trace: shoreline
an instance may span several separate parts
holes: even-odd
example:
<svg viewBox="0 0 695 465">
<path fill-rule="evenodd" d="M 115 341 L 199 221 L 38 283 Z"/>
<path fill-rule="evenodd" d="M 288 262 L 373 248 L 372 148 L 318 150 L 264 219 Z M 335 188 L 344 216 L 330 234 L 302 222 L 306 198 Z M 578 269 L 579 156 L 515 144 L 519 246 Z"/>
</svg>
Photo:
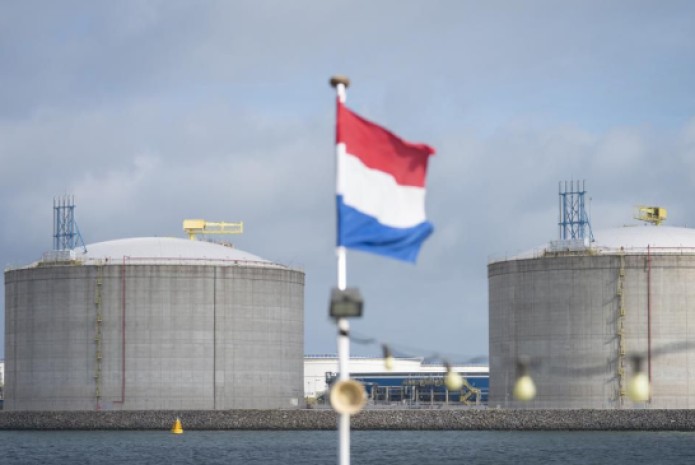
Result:
<svg viewBox="0 0 695 465">
<path fill-rule="evenodd" d="M 512 431 L 695 431 L 695 410 L 593 410 L 589 409 L 571 410 L 458 409 L 433 410 L 376 409 L 363 411 L 351 417 L 352 430 L 489 430 Z M 336 430 L 337 414 L 330 409 L 296 409 L 292 410 L 260 410 L 194 411 L 181 410 L 155 411 L 0 411 L 0 430 L 169 430 L 176 417 L 180 418 L 185 430 Z"/>
</svg>

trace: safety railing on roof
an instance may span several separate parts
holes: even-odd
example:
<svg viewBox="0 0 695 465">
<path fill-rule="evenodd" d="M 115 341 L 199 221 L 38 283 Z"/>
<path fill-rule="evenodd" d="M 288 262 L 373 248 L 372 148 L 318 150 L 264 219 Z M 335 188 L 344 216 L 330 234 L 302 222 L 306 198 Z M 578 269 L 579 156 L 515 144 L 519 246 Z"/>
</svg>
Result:
<svg viewBox="0 0 695 465">
<path fill-rule="evenodd" d="M 201 265 L 238 266 L 261 268 L 268 268 L 283 269 L 297 271 L 304 271 L 303 267 L 294 265 L 289 266 L 273 262 L 252 260 L 234 259 L 207 258 L 203 257 L 132 257 L 128 256 L 118 257 L 82 258 L 78 256 L 63 257 L 50 256 L 29 265 L 19 266 L 8 265 L 5 269 L 5 271 L 42 266 L 79 265 L 122 265 L 124 261 L 129 265 L 150 265 L 155 264 L 178 265 Z"/>
<path fill-rule="evenodd" d="M 652 246 L 636 247 L 627 247 L 621 248 L 602 246 L 592 246 L 584 249 L 562 250 L 556 249 L 554 250 L 549 247 L 531 249 L 517 254 L 510 254 L 489 256 L 487 261 L 488 265 L 499 262 L 518 260 L 535 259 L 545 257 L 550 257 L 580 255 L 636 255 L 647 254 L 648 248 L 652 255 L 656 254 L 669 255 L 695 255 L 695 247 L 656 247 Z"/>
</svg>

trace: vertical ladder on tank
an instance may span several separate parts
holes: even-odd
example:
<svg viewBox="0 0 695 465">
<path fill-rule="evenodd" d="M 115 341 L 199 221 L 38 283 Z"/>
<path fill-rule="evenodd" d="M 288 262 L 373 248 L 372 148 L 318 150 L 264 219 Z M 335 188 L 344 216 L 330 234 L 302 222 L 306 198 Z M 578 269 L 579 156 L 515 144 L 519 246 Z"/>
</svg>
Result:
<svg viewBox="0 0 695 465">
<path fill-rule="evenodd" d="M 618 397 L 619 405 L 622 405 L 626 394 L 625 365 L 625 344 L 624 329 L 625 307 L 624 293 L 625 275 L 625 260 L 624 253 L 621 249 L 620 256 L 620 264 L 617 289 L 618 301 L 618 314 L 616 322 L 617 348 L 617 353 Z"/>
<path fill-rule="evenodd" d="M 98 263 L 96 270 L 95 303 L 95 334 L 94 338 L 95 346 L 95 370 L 94 374 L 95 386 L 95 390 L 96 410 L 100 410 L 101 406 L 102 370 L 102 351 L 103 345 L 102 336 L 103 314 L 102 296 L 103 292 L 103 263 Z"/>
</svg>

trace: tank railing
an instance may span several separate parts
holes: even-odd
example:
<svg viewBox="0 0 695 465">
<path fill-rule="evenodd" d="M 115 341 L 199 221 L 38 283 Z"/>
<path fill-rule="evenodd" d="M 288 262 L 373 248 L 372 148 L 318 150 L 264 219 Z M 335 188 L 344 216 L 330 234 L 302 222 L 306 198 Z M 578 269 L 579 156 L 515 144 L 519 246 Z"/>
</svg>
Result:
<svg viewBox="0 0 695 465">
<path fill-rule="evenodd" d="M 300 266 L 291 268 L 281 264 L 265 261 L 243 260 L 196 257 L 141 257 L 123 256 L 125 257 L 111 258 L 106 259 L 106 262 L 110 261 L 115 264 L 122 259 L 126 259 L 128 263 L 133 265 L 144 264 L 160 264 L 158 262 L 167 262 L 167 264 L 221 264 L 231 266 L 248 266 L 262 268 L 277 268 L 297 270 L 301 270 Z M 96 259 L 88 259 L 81 261 L 85 264 L 92 264 Z M 104 261 L 104 259 L 97 259 L 99 260 Z"/>
<path fill-rule="evenodd" d="M 43 266 L 57 266 L 74 265 L 78 266 L 87 265 L 103 265 L 116 264 L 125 257 L 133 265 L 143 265 L 160 264 L 156 262 L 166 262 L 166 264 L 187 264 L 232 266 L 244 266 L 260 268 L 272 268 L 299 271 L 304 271 L 304 267 L 295 265 L 290 266 L 268 261 L 243 260 L 197 257 L 135 257 L 125 256 L 116 258 L 112 257 L 90 258 L 84 259 L 79 257 L 73 260 L 65 261 L 47 261 L 43 259 L 39 260 L 28 265 L 14 265 L 8 264 L 4 269 L 5 272 L 28 268 L 33 268 Z"/>
<path fill-rule="evenodd" d="M 488 256 L 487 263 L 489 264 L 513 260 L 530 259 L 539 258 L 545 256 L 548 251 L 548 247 L 538 247 L 536 248 L 519 250 L 515 252 L 506 252 L 503 254 L 492 254 Z"/>
<path fill-rule="evenodd" d="M 600 253 L 608 255 L 624 253 L 626 255 L 641 255 L 649 253 L 654 254 L 654 252 L 659 253 L 673 255 L 695 255 L 695 247 L 690 247 L 672 246 L 668 247 L 662 246 L 663 247 L 647 245 L 642 247 L 617 248 L 613 247 L 596 247 L 595 249 Z"/>
<path fill-rule="evenodd" d="M 646 255 L 649 250 L 652 255 L 656 254 L 673 255 L 695 255 L 695 247 L 682 247 L 678 246 L 666 247 L 651 246 L 618 248 L 614 247 L 598 246 L 591 246 L 583 250 L 559 251 L 552 251 L 547 247 L 530 249 L 516 254 L 492 255 L 488 256 L 488 265 L 495 263 L 507 261 L 533 259 L 545 257 L 570 256 L 603 255 Z"/>
</svg>

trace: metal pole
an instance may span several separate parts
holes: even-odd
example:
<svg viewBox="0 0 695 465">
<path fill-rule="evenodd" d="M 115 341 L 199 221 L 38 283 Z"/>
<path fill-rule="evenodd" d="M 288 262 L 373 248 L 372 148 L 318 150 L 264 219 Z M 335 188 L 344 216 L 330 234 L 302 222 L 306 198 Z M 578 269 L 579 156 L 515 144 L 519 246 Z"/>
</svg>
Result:
<svg viewBox="0 0 695 465">
<path fill-rule="evenodd" d="M 349 321 L 345 318 L 338 318 L 337 323 L 338 329 L 337 344 L 339 364 L 338 367 L 339 373 L 337 378 L 341 381 L 349 379 L 349 355 L 350 351 L 349 342 Z M 338 426 L 339 436 L 339 465 L 350 465 L 350 415 L 342 412 L 339 416 Z M 347 277 L 346 255 L 346 251 L 345 247 L 339 246 L 337 249 L 337 282 L 339 290 L 345 290 Z M 349 84 L 349 80 L 344 77 L 337 76 L 331 78 L 330 83 L 336 90 L 337 96 L 340 102 L 344 103 L 346 99 L 346 89 Z M 340 164 L 338 159 L 340 152 L 336 145 L 336 182 L 339 178 L 339 174 Z"/>
<path fill-rule="evenodd" d="M 651 326 L 652 328 L 651 319 L 651 268 L 652 270 L 651 261 L 651 251 L 649 243 L 647 249 L 647 259 L 648 263 L 647 270 L 647 327 L 648 331 L 647 338 L 647 346 L 648 344 L 647 353 L 648 377 L 650 389 L 649 396 L 649 403 L 652 399 L 652 388 L 651 390 L 652 382 L 652 352 L 651 347 L 652 333 Z"/>
<path fill-rule="evenodd" d="M 349 380 L 349 368 L 348 364 L 349 356 L 349 324 L 347 318 L 338 318 L 338 341 L 339 373 L 339 381 Z M 342 412 L 339 416 L 339 422 L 338 426 L 339 434 L 339 465 L 350 465 L 350 415 Z"/>
<path fill-rule="evenodd" d="M 558 237 L 561 241 L 562 239 L 562 188 L 562 184 L 560 180 L 559 184 L 558 197 L 558 231 L 559 235 Z"/>
</svg>

